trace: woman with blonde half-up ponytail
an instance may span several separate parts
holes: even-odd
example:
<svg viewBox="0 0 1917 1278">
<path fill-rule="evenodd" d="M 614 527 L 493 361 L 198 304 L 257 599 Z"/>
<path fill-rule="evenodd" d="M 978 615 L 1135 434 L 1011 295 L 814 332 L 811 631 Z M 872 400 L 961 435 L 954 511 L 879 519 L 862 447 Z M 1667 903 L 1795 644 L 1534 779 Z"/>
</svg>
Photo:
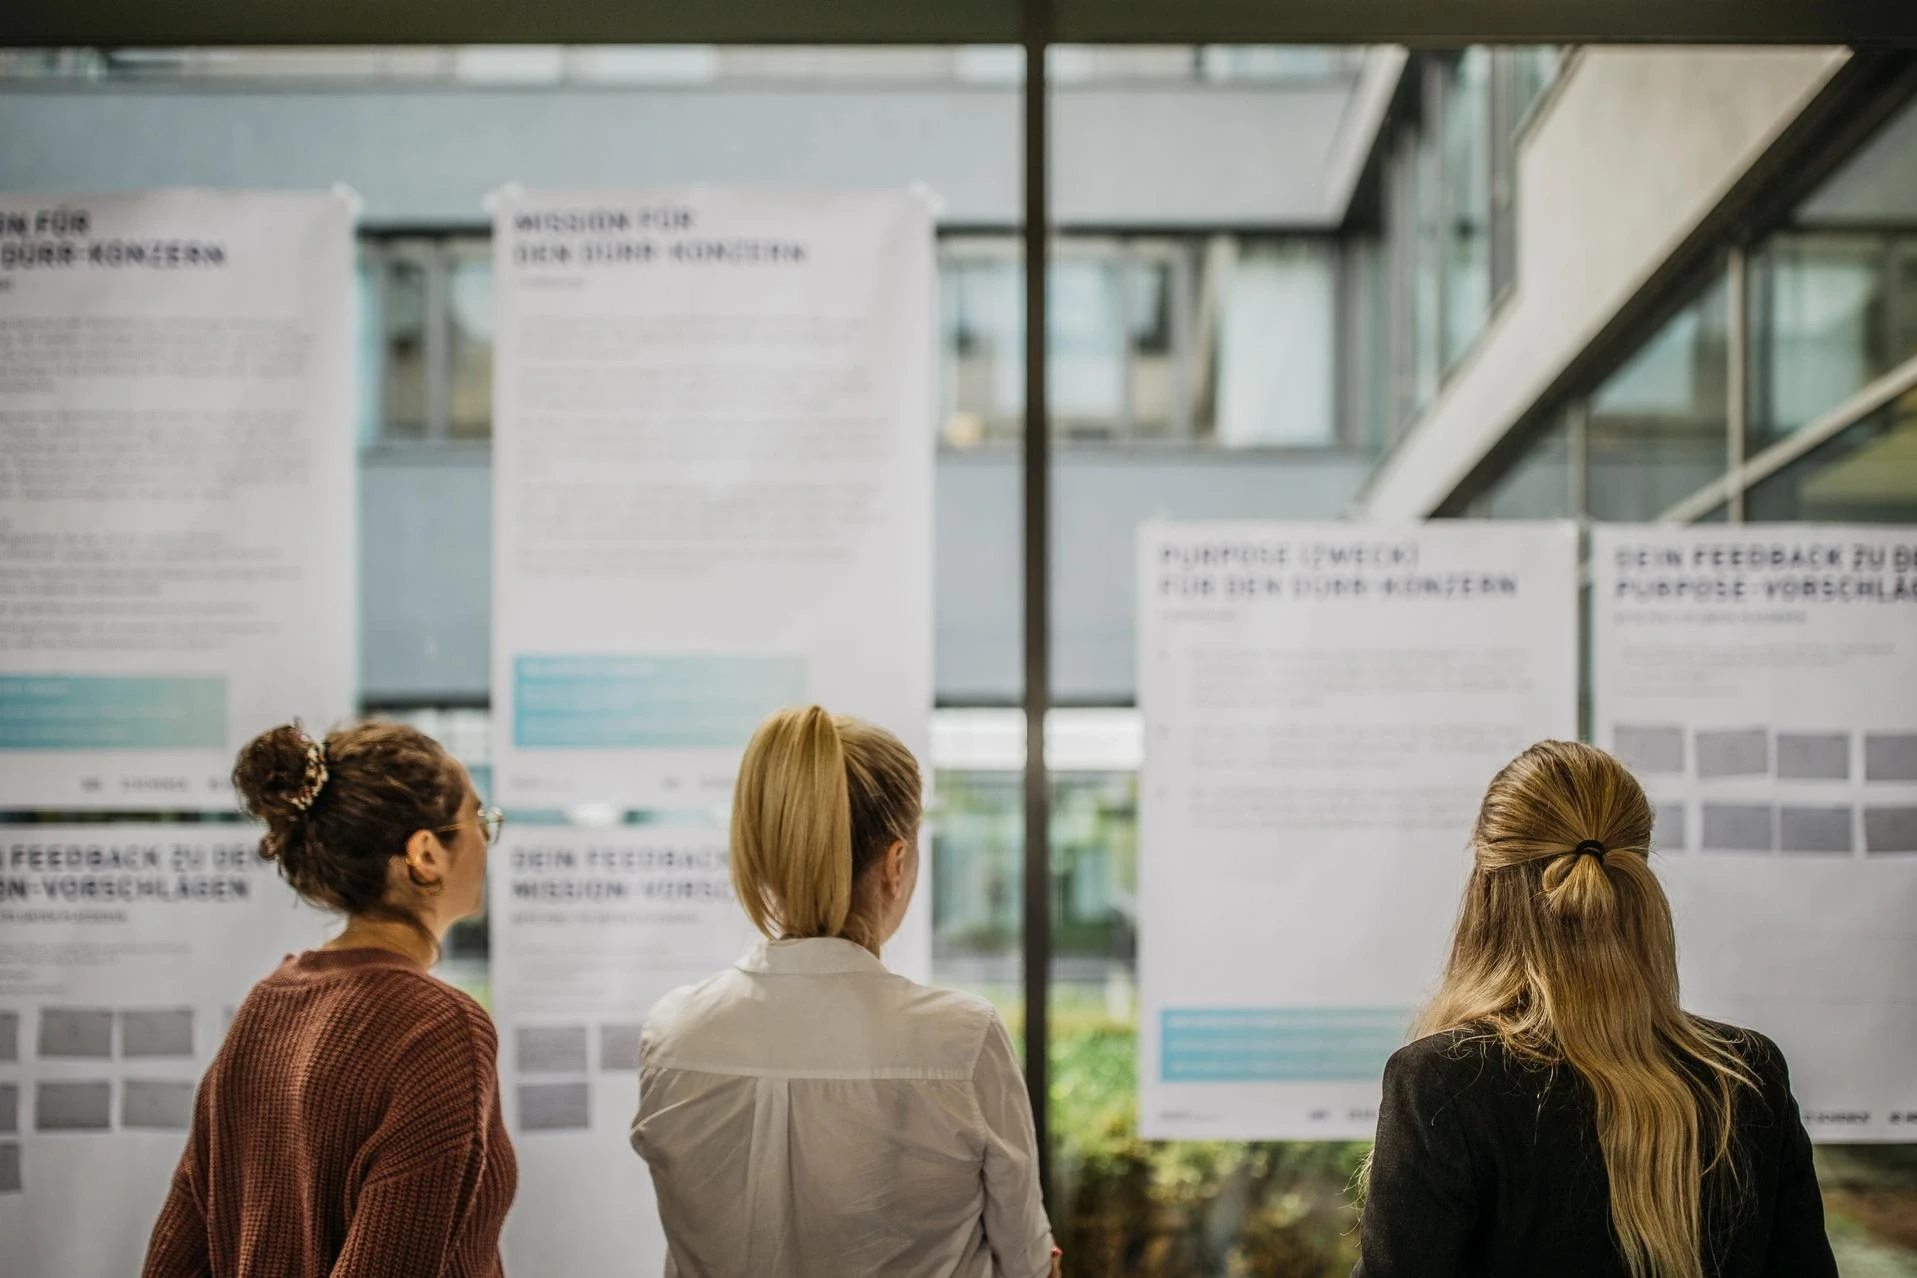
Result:
<svg viewBox="0 0 1917 1278">
<path fill-rule="evenodd" d="M 1041 1278 L 1057 1273 L 1057 1256 L 1041 1201 L 1032 1115 L 1008 1032 L 990 1004 L 971 995 L 922 987 L 885 969 L 878 956 L 905 916 L 916 885 L 923 785 L 917 761 L 894 735 L 872 724 L 812 707 L 776 712 L 758 728 L 742 757 L 731 814 L 731 872 L 735 893 L 763 936 L 731 970 L 667 996 L 653 1009 L 641 1037 L 640 1105 L 631 1130 L 632 1147 L 649 1163 L 668 1246 L 667 1274 L 786 1278 Z"/>
<path fill-rule="evenodd" d="M 1675 937 L 1669 905 L 1649 862 L 1653 811 L 1637 782 L 1612 756 L 1580 742 L 1544 741 L 1525 751 L 1490 782 L 1473 834 L 1474 863 L 1442 981 L 1410 1044 L 1391 1058 L 1367 1182 L 1357 1278 L 1835 1278 L 1809 1146 L 1777 1047 L 1762 1035 L 1694 1017 L 1680 1009 Z"/>
</svg>

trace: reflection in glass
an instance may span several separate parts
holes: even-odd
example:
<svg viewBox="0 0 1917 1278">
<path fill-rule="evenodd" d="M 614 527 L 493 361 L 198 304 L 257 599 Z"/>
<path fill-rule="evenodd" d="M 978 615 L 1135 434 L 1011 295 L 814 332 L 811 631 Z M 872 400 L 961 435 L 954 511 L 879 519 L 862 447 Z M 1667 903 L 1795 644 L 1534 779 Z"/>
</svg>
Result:
<svg viewBox="0 0 1917 1278">
<path fill-rule="evenodd" d="M 1589 515 L 1601 521 L 1649 521 L 1726 472 L 1729 463 L 1727 414 L 1728 348 L 1726 289 L 1722 272 L 1716 272 L 1703 294 L 1680 310 L 1590 398 L 1587 427 Z"/>
<path fill-rule="evenodd" d="M 486 241 L 455 245 L 448 252 L 446 302 L 448 367 L 447 374 L 447 435 L 457 438 L 487 438 L 492 432 L 492 357 L 493 343 L 491 253 Z"/>
</svg>

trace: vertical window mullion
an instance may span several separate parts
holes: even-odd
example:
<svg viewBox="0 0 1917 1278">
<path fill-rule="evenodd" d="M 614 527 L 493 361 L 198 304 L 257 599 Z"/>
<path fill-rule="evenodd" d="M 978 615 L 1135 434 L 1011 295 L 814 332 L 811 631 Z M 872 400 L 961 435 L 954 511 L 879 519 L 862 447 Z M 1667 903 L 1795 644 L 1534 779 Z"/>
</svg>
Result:
<svg viewBox="0 0 1917 1278">
<path fill-rule="evenodd" d="M 426 437 L 433 442 L 443 442 L 449 434 L 450 312 L 448 301 L 448 247 L 444 241 L 432 241 L 421 254 L 425 270 L 425 305 L 423 345 L 426 409 Z"/>
</svg>

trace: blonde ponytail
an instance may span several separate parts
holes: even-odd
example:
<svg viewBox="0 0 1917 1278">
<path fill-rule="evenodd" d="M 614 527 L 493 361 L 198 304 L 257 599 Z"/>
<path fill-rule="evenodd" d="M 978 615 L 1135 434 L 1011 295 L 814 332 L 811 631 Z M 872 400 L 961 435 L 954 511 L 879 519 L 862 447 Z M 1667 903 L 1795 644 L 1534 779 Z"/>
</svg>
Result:
<svg viewBox="0 0 1917 1278">
<path fill-rule="evenodd" d="M 917 761 L 895 735 L 856 718 L 830 715 L 818 706 L 778 710 L 760 725 L 745 750 L 735 787 L 731 827 L 731 873 L 735 893 L 758 929 L 770 938 L 842 937 L 877 950 L 869 905 L 860 890 L 866 874 L 896 842 L 915 847 L 922 813 L 922 783 Z"/>
<path fill-rule="evenodd" d="M 1675 936 L 1667 899 L 1648 863 L 1653 811 L 1636 781 L 1611 755 L 1577 742 L 1545 741 L 1532 746 L 1496 776 L 1487 791 L 1473 837 L 1475 860 L 1441 986 L 1417 1026 L 1420 1035 L 1458 1030 L 1498 1041 L 1514 1057 L 1549 1067 L 1568 1066 L 1592 1088 L 1599 1141 L 1608 1178 L 1612 1228 L 1631 1278 L 1703 1278 L 1703 1188 L 1705 1177 L 1721 1168 L 1735 1184 L 1732 1113 L 1743 1091 L 1756 1085 L 1735 1041 L 1679 1007 Z"/>
<path fill-rule="evenodd" d="M 777 711 L 758 728 L 746 748 L 736 783 L 731 822 L 731 872 L 735 893 L 757 927 L 769 937 L 831 937 L 841 935 L 851 910 L 853 876 L 850 810 L 844 752 L 837 726 L 822 708 L 810 707 Z"/>
</svg>

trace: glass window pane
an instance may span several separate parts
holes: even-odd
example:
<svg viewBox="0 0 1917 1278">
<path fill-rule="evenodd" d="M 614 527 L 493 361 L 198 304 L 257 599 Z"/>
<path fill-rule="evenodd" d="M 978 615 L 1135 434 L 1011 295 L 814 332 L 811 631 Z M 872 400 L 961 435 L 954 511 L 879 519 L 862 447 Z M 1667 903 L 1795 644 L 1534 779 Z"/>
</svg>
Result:
<svg viewBox="0 0 1917 1278">
<path fill-rule="evenodd" d="M 1850 523 L 1917 523 L 1917 392 L 1913 392 L 1845 430 L 1752 487 L 1746 495 L 1745 516 L 1750 521 L 1796 521 Z"/>
<path fill-rule="evenodd" d="M 363 445 L 381 438 L 383 421 L 381 393 L 384 331 L 382 308 L 382 264 L 377 255 L 362 249 L 358 256 L 355 281 L 357 308 L 356 361 L 358 368 L 358 412 L 357 439 Z"/>
<path fill-rule="evenodd" d="M 428 269 L 424 254 L 430 249 L 416 246 L 391 249 L 386 256 L 381 313 L 384 352 L 383 389 L 383 437 L 391 439 L 423 439 L 428 433 L 427 355 Z"/>
<path fill-rule="evenodd" d="M 948 448 L 966 449 L 990 442 L 1017 440 L 1022 434 L 1024 375 L 1024 279 L 1016 240 L 947 241 L 941 245 L 941 438 Z"/>
<path fill-rule="evenodd" d="M 1218 273 L 1206 295 L 1217 297 L 1217 309 L 1208 330 L 1216 332 L 1214 411 L 1209 433 L 1220 446 L 1326 447 L 1335 437 L 1335 260 L 1331 246 L 1315 240 L 1248 242 L 1231 253 L 1212 256 Z"/>
<path fill-rule="evenodd" d="M 1443 220 L 1443 287 L 1442 362 L 1447 369 L 1472 344 L 1488 318 L 1490 303 L 1489 227 L 1491 186 L 1490 121 L 1490 52 L 1483 48 L 1472 48 L 1444 67 L 1440 79 L 1441 92 Z"/>
<path fill-rule="evenodd" d="M 449 247 L 447 273 L 447 433 L 454 438 L 490 438 L 492 418 L 492 355 L 493 347 L 491 254 L 489 241 L 456 242 Z"/>
<path fill-rule="evenodd" d="M 1615 521 L 1649 520 L 1725 473 L 1728 467 L 1727 387 L 1728 375 L 1726 286 L 1719 272 L 1702 295 L 1678 312 L 1592 396 L 1587 413 L 1589 512 L 1595 519 Z"/>
<path fill-rule="evenodd" d="M 1410 300 L 1413 412 L 1421 411 L 1436 394 L 1441 372 L 1441 338 L 1440 281 L 1443 255 L 1441 178 L 1438 145 L 1427 132 L 1413 137 L 1410 167 L 1411 259 Z"/>
<path fill-rule="evenodd" d="M 1910 270 L 1908 253 L 1895 252 L 1889 239 L 1876 235 L 1820 233 L 1776 235 L 1753 260 L 1751 281 L 1753 366 L 1749 443 L 1752 453 L 1808 424 L 1917 351 L 1917 324 L 1903 317 L 1917 307 L 1917 271 Z"/>
</svg>

